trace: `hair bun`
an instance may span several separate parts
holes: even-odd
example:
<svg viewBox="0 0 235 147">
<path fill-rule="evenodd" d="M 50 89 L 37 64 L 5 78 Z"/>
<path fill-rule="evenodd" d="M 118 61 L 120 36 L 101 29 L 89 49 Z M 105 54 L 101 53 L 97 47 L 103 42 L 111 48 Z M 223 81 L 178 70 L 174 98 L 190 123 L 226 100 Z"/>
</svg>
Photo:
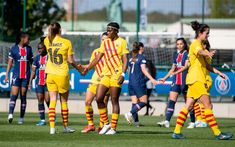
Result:
<svg viewBox="0 0 235 147">
<path fill-rule="evenodd" d="M 196 21 L 192 21 L 191 23 L 191 27 L 194 28 L 192 29 L 196 31 L 197 30 L 201 27 L 200 26 L 199 22 Z"/>
</svg>

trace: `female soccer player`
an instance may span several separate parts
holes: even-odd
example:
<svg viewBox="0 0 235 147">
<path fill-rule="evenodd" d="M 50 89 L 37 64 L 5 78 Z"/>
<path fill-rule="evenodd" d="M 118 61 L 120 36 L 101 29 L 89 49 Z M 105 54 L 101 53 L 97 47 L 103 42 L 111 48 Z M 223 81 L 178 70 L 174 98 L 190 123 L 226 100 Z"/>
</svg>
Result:
<svg viewBox="0 0 235 147">
<path fill-rule="evenodd" d="M 138 42 L 135 42 L 133 45 L 132 56 L 130 60 L 129 61 L 129 68 L 130 66 L 129 73 L 129 82 L 128 86 L 130 97 L 131 95 L 132 103 L 132 107 L 131 111 L 125 114 L 125 117 L 128 123 L 132 123 L 133 119 L 133 115 L 134 115 L 140 110 L 147 104 L 147 94 L 146 81 L 145 76 L 149 79 L 150 79 L 153 84 L 155 85 L 158 83 L 148 72 L 146 68 L 146 61 L 143 55 L 139 54 L 139 47 L 140 49 Z M 135 122 L 136 124 L 136 119 Z"/>
<path fill-rule="evenodd" d="M 184 138 L 182 134 L 181 135 L 181 130 L 184 123 L 186 121 L 188 112 L 192 109 L 195 102 L 195 101 L 199 100 L 203 104 L 205 108 L 205 112 L 206 120 L 211 128 L 214 134 L 217 139 L 222 140 L 231 139 L 233 135 L 230 133 L 222 133 L 219 129 L 212 111 L 212 106 L 211 101 L 206 85 L 206 71 L 208 70 L 213 72 L 217 74 L 223 78 L 225 78 L 225 75 L 213 67 L 212 67 L 208 64 L 204 58 L 207 57 L 212 58 L 215 52 L 214 51 L 206 52 L 202 45 L 202 41 L 207 40 L 207 39 L 209 35 L 209 26 L 206 24 L 200 24 L 196 21 L 195 21 L 191 23 L 192 28 L 195 30 L 195 35 L 196 33 L 195 39 L 190 46 L 189 55 L 189 59 L 190 65 L 186 79 L 186 84 L 188 85 L 187 100 L 185 105 L 181 110 L 176 121 L 176 124 L 174 132 L 172 135 L 173 140 L 174 139 L 180 139 Z"/>
<path fill-rule="evenodd" d="M 39 54 L 34 58 L 34 61 L 32 67 L 32 72 L 30 77 L 29 88 L 30 90 L 31 88 L 32 81 L 35 77 L 36 74 L 36 81 L 35 79 L 36 87 L 36 95 L 38 99 L 38 108 L 40 119 L 40 121 L 35 125 L 40 126 L 46 125 L 45 118 L 45 112 L 44 101 L 45 101 L 49 109 L 50 100 L 49 99 L 49 95 L 46 84 L 46 75 L 45 70 L 47 59 L 47 53 L 46 48 L 43 42 L 43 40 L 41 40 L 41 41 L 38 45 L 38 50 Z"/>
<path fill-rule="evenodd" d="M 69 70 L 68 63 L 78 70 L 79 70 L 79 67 L 77 66 L 75 61 L 73 57 L 74 51 L 73 53 L 72 45 L 70 41 L 66 39 L 61 37 L 61 28 L 60 24 L 56 22 L 49 25 L 48 32 L 48 36 L 44 39 L 44 43 L 46 47 L 48 54 L 48 60 L 46 66 L 45 72 L 47 73 L 46 84 L 49 92 L 50 100 L 49 112 L 50 130 L 50 134 L 56 134 L 54 118 L 55 120 L 55 110 L 57 98 L 57 94 L 59 93 L 61 105 L 61 111 L 65 133 L 71 133 L 75 131 L 69 127 L 68 126 L 68 107 L 67 103 L 69 94 Z"/>
<path fill-rule="evenodd" d="M 129 52 L 127 48 L 126 40 L 118 36 L 119 28 L 119 24 L 115 22 L 112 22 L 107 25 L 108 39 L 107 39 L 103 41 L 99 50 L 100 54 L 90 63 L 88 67 L 84 69 L 83 74 L 86 74 L 89 69 L 90 69 L 96 65 L 100 59 L 104 56 L 105 61 L 106 65 L 103 69 L 102 71 L 102 75 L 99 83 L 97 87 L 96 96 L 99 111 L 100 115 L 101 118 L 104 123 L 104 125 L 102 129 L 99 133 L 100 134 L 116 134 L 116 129 L 120 111 L 119 100 L 119 98 L 121 90 L 121 86 L 124 80 L 125 73 L 127 68 L 127 55 Z M 108 90 L 110 90 L 110 94 L 112 103 L 112 119 L 111 126 L 110 126 L 107 113 L 107 108 L 104 102 L 104 98 Z"/>
<path fill-rule="evenodd" d="M 166 119 L 163 121 L 156 123 L 160 126 L 163 126 L 167 128 L 171 127 L 170 126 L 170 121 L 172 116 L 174 112 L 175 106 L 176 100 L 177 102 L 178 96 L 182 93 L 184 96 L 186 102 L 186 95 L 188 87 L 187 86 L 185 82 L 186 82 L 186 77 L 188 70 L 188 46 L 186 40 L 183 38 L 179 38 L 176 40 L 176 44 L 177 50 L 173 56 L 173 62 L 172 66 L 170 70 L 165 77 L 160 79 L 163 83 L 170 77 L 173 76 L 173 79 L 169 95 L 169 99 L 166 112 Z M 195 126 L 195 117 L 193 111 L 191 111 L 190 114 L 191 122 L 188 127 L 189 128 L 194 128 Z"/>
<path fill-rule="evenodd" d="M 104 56 L 98 63 L 95 67 L 95 73 L 94 71 L 91 81 L 91 85 L 90 83 L 87 89 L 85 101 L 86 115 L 86 119 L 87 117 L 88 125 L 80 132 L 84 133 L 87 133 L 91 131 L 95 131 L 95 127 L 93 119 L 93 113 L 92 102 L 94 99 L 96 95 L 97 84 L 99 83 L 101 77 L 102 71 L 105 65 Z M 90 59 L 90 63 L 94 60 L 99 53 L 99 48 L 98 48 L 93 51 Z M 107 37 L 107 32 L 104 32 L 101 37 L 101 41 L 104 41 Z M 109 95 L 110 94 L 106 94 L 104 101 L 106 105 L 107 106 Z M 100 119 L 99 129 L 98 127 L 98 132 L 102 129 L 103 125 L 102 119 L 101 121 Z"/>
<path fill-rule="evenodd" d="M 14 65 L 13 74 L 11 85 L 11 96 L 9 105 L 9 109 L 8 122 L 12 123 L 13 119 L 13 115 L 16 102 L 19 92 L 20 92 L 21 105 L 20 108 L 20 117 L 18 121 L 18 124 L 23 124 L 26 107 L 26 98 L 28 86 L 30 75 L 30 67 L 33 61 L 33 57 L 32 48 L 28 45 L 29 43 L 29 36 L 26 32 L 22 32 L 17 35 L 15 45 L 10 49 L 8 63 L 6 73 L 5 82 L 9 82 L 9 78 L 8 76 L 11 68 L 13 64 L 14 61 Z"/>
</svg>

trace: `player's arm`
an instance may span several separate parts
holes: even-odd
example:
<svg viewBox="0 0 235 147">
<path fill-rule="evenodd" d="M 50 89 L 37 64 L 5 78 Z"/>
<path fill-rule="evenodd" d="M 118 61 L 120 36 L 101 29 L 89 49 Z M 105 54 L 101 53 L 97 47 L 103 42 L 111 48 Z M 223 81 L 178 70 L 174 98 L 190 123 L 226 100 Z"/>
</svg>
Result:
<svg viewBox="0 0 235 147">
<path fill-rule="evenodd" d="M 95 60 L 92 60 L 86 68 L 85 67 L 82 73 L 84 75 L 98 63 L 103 56 L 105 54 L 100 52 L 94 59 Z"/>
<path fill-rule="evenodd" d="M 122 64 L 123 62 L 122 67 L 122 75 L 119 77 L 118 82 L 120 84 L 122 84 L 124 81 L 125 74 L 128 66 L 128 56 L 127 58 L 128 54 L 123 54 L 122 57 Z"/>
<path fill-rule="evenodd" d="M 207 70 L 209 70 L 209 71 L 214 73 L 217 74 L 224 79 L 226 78 L 225 74 L 216 69 L 215 67 L 211 66 L 211 64 L 209 64 L 204 58 L 205 61 Z"/>
<path fill-rule="evenodd" d="M 36 66 L 34 65 L 32 65 L 32 69 L 29 82 L 28 89 L 30 90 L 31 89 L 32 81 L 35 77 L 36 73 Z"/>
<path fill-rule="evenodd" d="M 186 59 L 185 64 L 183 67 L 176 71 L 172 73 L 172 75 L 176 75 L 188 69 L 189 65 L 189 60 L 187 60 Z"/>
<path fill-rule="evenodd" d="M 176 64 L 175 63 L 171 65 L 173 66 L 171 68 L 166 75 L 162 78 L 160 78 L 160 81 L 165 82 L 168 78 L 172 76 L 176 68 Z"/>
<path fill-rule="evenodd" d="M 9 82 L 9 77 L 8 76 L 13 63 L 13 59 L 10 57 L 9 56 L 8 61 L 6 72 L 5 81 L 6 83 Z"/>
<path fill-rule="evenodd" d="M 212 58 L 214 55 L 216 51 L 215 50 L 208 52 L 202 49 L 198 50 L 197 54 L 202 56 Z"/>
<path fill-rule="evenodd" d="M 79 71 L 80 71 L 80 67 L 79 67 L 74 59 L 73 54 L 69 55 L 68 54 L 67 62 L 73 66 L 73 67 Z"/>
<path fill-rule="evenodd" d="M 141 64 L 141 69 L 145 76 L 155 85 L 158 83 L 149 73 L 146 68 L 146 64 Z"/>
</svg>

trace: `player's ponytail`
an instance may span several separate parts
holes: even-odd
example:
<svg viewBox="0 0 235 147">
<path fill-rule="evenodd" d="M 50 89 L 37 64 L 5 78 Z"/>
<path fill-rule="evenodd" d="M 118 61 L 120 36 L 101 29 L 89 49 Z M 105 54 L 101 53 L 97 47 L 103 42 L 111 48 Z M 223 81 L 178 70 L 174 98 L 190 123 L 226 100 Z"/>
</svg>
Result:
<svg viewBox="0 0 235 147">
<path fill-rule="evenodd" d="M 61 32 L 61 28 L 60 24 L 56 22 L 57 23 L 54 23 L 50 24 L 49 28 L 48 29 L 48 38 L 50 42 L 51 44 L 56 35 L 60 34 Z"/>
<path fill-rule="evenodd" d="M 206 28 L 208 28 L 210 27 L 206 24 L 200 24 L 200 23 L 196 21 L 192 21 L 191 24 L 191 26 L 195 32 L 195 38 L 197 38 L 199 34 L 200 33 L 204 32 Z"/>
<path fill-rule="evenodd" d="M 136 62 L 136 58 L 138 54 L 140 47 L 139 48 L 139 43 L 138 42 L 134 42 L 133 44 L 132 55 L 132 62 Z"/>
</svg>

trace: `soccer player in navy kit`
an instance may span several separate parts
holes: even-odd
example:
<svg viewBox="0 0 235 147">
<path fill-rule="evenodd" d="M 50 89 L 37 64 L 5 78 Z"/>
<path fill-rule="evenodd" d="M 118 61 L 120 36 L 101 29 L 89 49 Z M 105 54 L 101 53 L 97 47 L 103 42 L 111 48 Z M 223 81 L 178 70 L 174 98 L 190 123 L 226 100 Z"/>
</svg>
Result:
<svg viewBox="0 0 235 147">
<path fill-rule="evenodd" d="M 133 119 L 133 115 L 134 115 L 146 105 L 147 101 L 147 95 L 146 80 L 145 76 L 155 85 L 158 83 L 148 72 L 146 68 L 146 60 L 144 56 L 138 53 L 140 48 L 138 42 L 135 42 L 133 45 L 132 56 L 129 61 L 129 83 L 128 87 L 130 96 L 131 96 L 132 102 L 132 107 L 131 111 L 125 114 L 125 117 L 128 123 L 132 123 Z"/>
<path fill-rule="evenodd" d="M 163 84 L 167 79 L 168 78 L 173 76 L 173 81 L 171 86 L 169 95 L 169 99 L 166 112 L 166 120 L 156 123 L 160 126 L 163 126 L 169 128 L 170 126 L 170 121 L 172 116 L 174 112 L 175 104 L 179 95 L 182 93 L 186 99 L 186 95 L 188 87 L 187 88 L 186 81 L 186 77 L 188 70 L 188 46 L 184 38 L 178 38 L 176 41 L 177 52 L 174 53 L 173 58 L 173 64 L 171 69 L 165 77 L 160 79 L 161 82 L 162 80 Z M 191 122 L 188 127 L 189 128 L 194 128 L 195 126 L 195 117 L 193 111 L 191 111 L 190 114 Z"/>
<path fill-rule="evenodd" d="M 9 106 L 9 112 L 8 119 L 9 123 L 12 123 L 13 119 L 13 115 L 16 102 L 19 92 L 20 92 L 21 105 L 20 110 L 20 117 L 18 121 L 18 124 L 23 124 L 26 107 L 26 97 L 28 86 L 30 75 L 30 68 L 33 60 L 33 56 L 32 49 L 28 44 L 29 44 L 29 36 L 26 32 L 22 32 L 17 36 L 15 45 L 10 49 L 8 63 L 6 73 L 5 82 L 9 82 L 9 78 L 8 76 L 14 61 L 13 78 L 12 76 L 11 90 L 11 94 Z"/>
<path fill-rule="evenodd" d="M 40 119 L 40 121 L 35 125 L 40 126 L 46 125 L 45 118 L 45 112 L 44 99 L 46 103 L 48 108 L 49 108 L 50 101 L 49 99 L 49 95 L 46 84 L 46 77 L 45 68 L 47 60 L 47 53 L 46 48 L 43 42 L 43 38 L 40 43 L 38 45 L 38 49 L 39 53 L 34 59 L 34 61 L 32 67 L 32 72 L 30 77 L 29 88 L 30 90 L 32 81 L 35 77 L 36 74 L 36 81 L 35 79 L 36 87 L 36 93 L 38 100 L 38 108 Z"/>
</svg>

